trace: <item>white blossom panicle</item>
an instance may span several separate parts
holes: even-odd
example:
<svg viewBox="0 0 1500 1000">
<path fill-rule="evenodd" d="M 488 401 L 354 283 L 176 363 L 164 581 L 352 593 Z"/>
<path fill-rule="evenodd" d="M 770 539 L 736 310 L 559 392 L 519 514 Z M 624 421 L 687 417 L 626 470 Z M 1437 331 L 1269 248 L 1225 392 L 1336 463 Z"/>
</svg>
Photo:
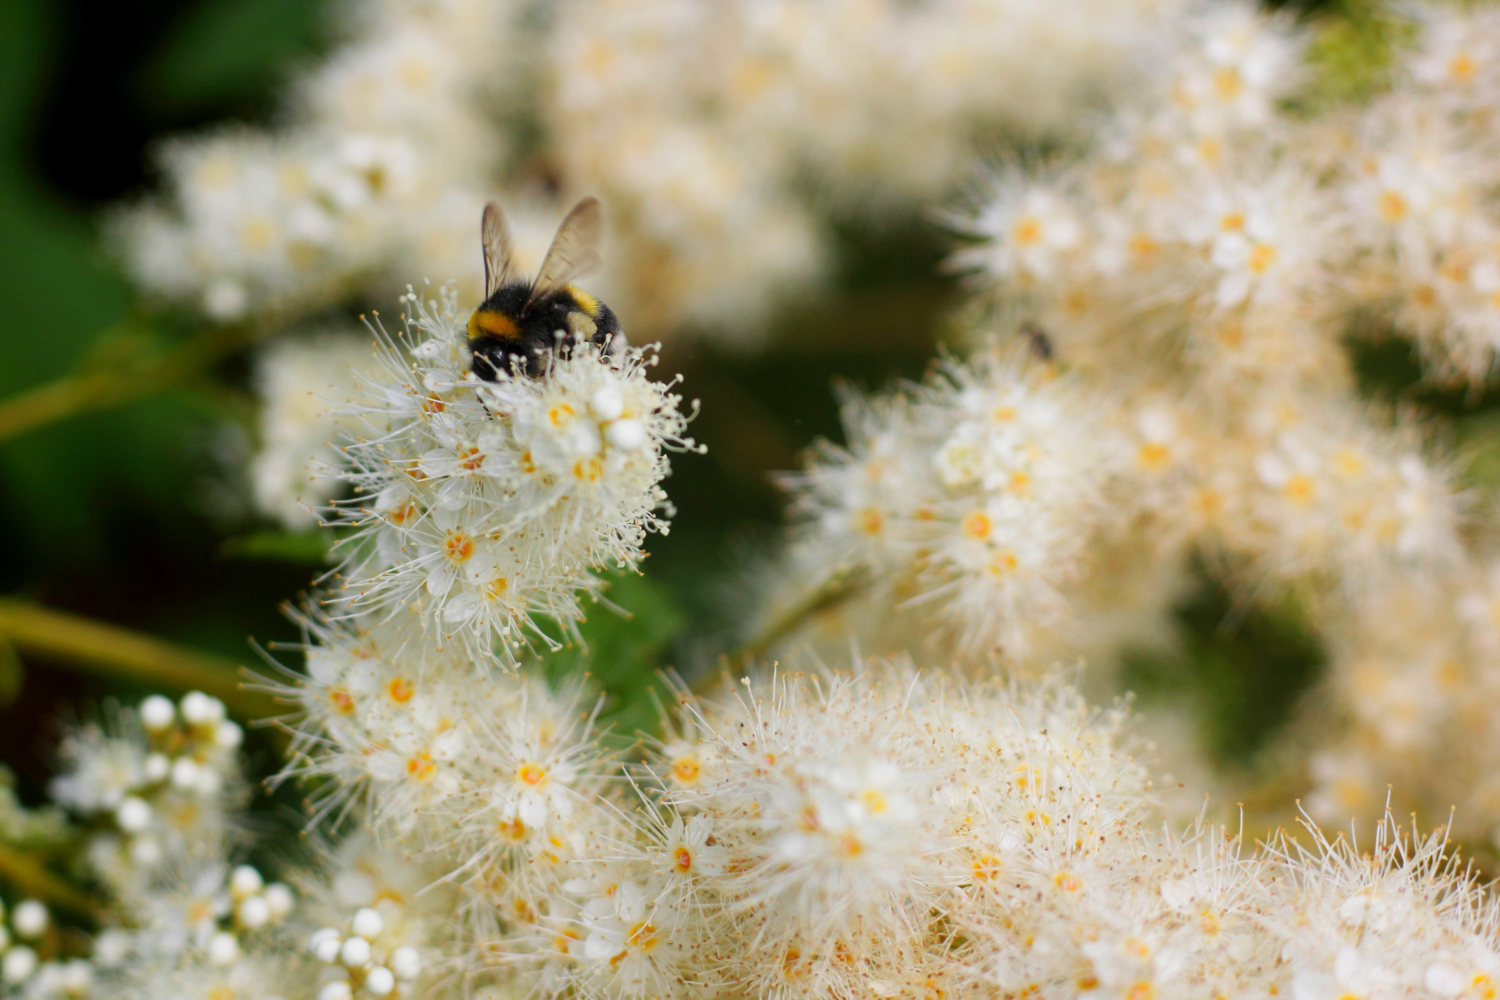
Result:
<svg viewBox="0 0 1500 1000">
<path fill-rule="evenodd" d="M 350 1000 L 360 998 L 427 996 L 434 987 L 433 958 L 453 934 L 453 891 L 431 884 L 435 873 L 430 865 L 413 860 L 410 854 L 379 850 L 365 834 L 356 834 L 323 859 L 328 872 L 307 886 L 310 912 L 303 926 L 313 928 L 304 941 L 305 953 L 314 964 L 313 983 L 304 993 L 312 1000 Z"/>
<path fill-rule="evenodd" d="M 1110 518 L 1104 495 L 1117 460 L 1073 380 L 1015 353 L 994 352 L 946 365 L 925 386 L 866 402 L 846 392 L 843 410 L 848 447 L 819 444 L 805 472 L 784 477 L 800 525 L 789 557 L 796 575 L 810 591 L 838 574 L 863 573 L 874 576 L 881 600 L 906 606 L 932 605 L 957 630 L 965 647 L 1022 649 L 1033 632 L 1065 611 L 1058 589 L 1080 573 L 1080 557 L 1092 531 Z"/>
<path fill-rule="evenodd" d="M 224 703 L 200 692 L 190 692 L 177 703 L 157 694 L 146 698 L 137 708 L 113 711 L 101 722 L 84 724 L 64 736 L 60 751 L 63 767 L 50 785 L 53 798 L 77 814 L 101 825 L 89 842 L 89 859 L 95 873 L 114 891 L 131 898 L 165 864 L 177 858 L 215 858 L 226 837 L 234 837 L 234 815 L 245 797 L 237 753 L 244 734 L 240 726 L 227 718 Z"/>
<path fill-rule="evenodd" d="M 339 410 L 346 407 L 360 377 L 367 377 L 376 364 L 370 342 L 331 333 L 314 340 L 284 340 L 265 350 L 257 360 L 257 385 L 262 405 L 259 417 L 258 450 L 250 466 L 251 483 L 257 510 L 296 531 L 318 524 L 318 510 L 335 497 L 343 457 L 335 450 L 334 440 L 351 429 L 347 416 L 341 422 Z"/>
<path fill-rule="evenodd" d="M 216 319 L 287 318 L 353 294 L 383 296 L 397 273 L 460 277 L 476 293 L 482 272 L 469 242 L 455 255 L 453 232 L 467 232 L 498 180 L 511 202 L 535 200 L 541 189 L 605 194 L 619 231 L 605 283 L 636 329 L 702 331 L 753 343 L 777 300 L 830 272 L 826 228 L 806 190 L 808 177 L 843 205 L 895 204 L 910 212 L 948 187 L 979 136 L 1001 129 L 1039 138 L 1076 134 L 1080 109 L 1103 103 L 1111 85 L 1143 74 L 1159 19 L 1185 6 L 1180 0 L 1091 1 L 1062 10 L 1015 0 L 947 0 L 913 5 L 890 0 L 734 0 L 705 10 L 683 0 L 567 0 L 540 18 L 521 0 L 401 1 L 342 11 L 344 43 L 294 83 L 283 126 L 274 131 L 237 130 L 169 142 L 157 156 L 166 190 L 121 215 L 116 226 L 130 270 L 148 291 L 194 304 Z M 1286 73 L 1226 25 L 1208 83 L 1239 73 L 1244 80 L 1231 104 L 1240 118 Z M 540 132 L 540 155 L 520 155 Z"/>
<path fill-rule="evenodd" d="M 1494 901 L 1485 897 L 1473 872 L 1451 850 L 1444 828 L 1424 834 L 1416 829 L 1403 830 L 1389 813 L 1375 826 L 1372 849 L 1362 849 L 1356 837 L 1341 837 L 1331 842 L 1316 827 L 1308 826 L 1309 845 L 1283 834 L 1269 854 L 1288 872 L 1284 882 L 1267 888 L 1272 897 L 1264 920 L 1285 942 L 1280 955 L 1291 973 L 1291 994 L 1301 1000 L 1331 1000 L 1350 995 L 1401 995 L 1437 998 L 1483 996 L 1492 990 L 1500 968 Z"/>
<path fill-rule="evenodd" d="M 647 377 L 657 358 L 650 348 L 622 347 L 602 354 L 593 347 L 551 356 L 540 378 L 504 373 L 493 383 L 473 376 L 455 290 L 449 287 L 433 302 L 408 294 L 404 331 L 395 338 L 379 329 L 381 368 L 362 385 L 338 418 L 356 425 L 342 445 L 346 466 L 340 474 L 354 498 L 334 506 L 329 521 L 351 529 L 333 601 L 338 607 L 379 619 L 408 611 L 435 633 L 480 657 L 495 652 L 509 665 L 527 645 L 557 646 L 537 619 L 547 619 L 570 636 L 584 612 L 579 598 L 599 592 L 599 571 L 636 568 L 647 534 L 667 531 L 671 509 L 660 483 L 669 471 L 668 452 L 696 450 L 672 384 Z"/>
</svg>

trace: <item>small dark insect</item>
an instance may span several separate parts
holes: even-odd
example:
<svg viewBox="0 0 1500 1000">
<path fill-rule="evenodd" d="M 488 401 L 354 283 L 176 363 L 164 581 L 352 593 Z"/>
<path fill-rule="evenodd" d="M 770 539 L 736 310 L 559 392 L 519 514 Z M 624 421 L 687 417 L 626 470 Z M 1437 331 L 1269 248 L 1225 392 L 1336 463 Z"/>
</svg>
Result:
<svg viewBox="0 0 1500 1000">
<path fill-rule="evenodd" d="M 549 352 L 587 343 L 610 349 L 618 346 L 615 339 L 624 340 L 619 321 L 608 306 L 570 282 L 595 268 L 600 260 L 598 247 L 604 228 L 599 200 L 589 196 L 578 203 L 562 221 L 534 281 L 521 278 L 513 272 L 512 239 L 501 208 L 493 201 L 484 206 L 481 229 L 485 274 L 485 299 L 469 320 L 467 331 L 473 371 L 481 379 L 494 382 L 501 372 L 519 371 L 536 378 L 546 370 Z"/>
<path fill-rule="evenodd" d="M 1033 321 L 1028 320 L 1021 323 L 1020 332 L 1027 337 L 1031 348 L 1038 358 L 1044 361 L 1053 361 L 1055 354 L 1054 348 L 1051 338 L 1042 327 Z"/>
</svg>

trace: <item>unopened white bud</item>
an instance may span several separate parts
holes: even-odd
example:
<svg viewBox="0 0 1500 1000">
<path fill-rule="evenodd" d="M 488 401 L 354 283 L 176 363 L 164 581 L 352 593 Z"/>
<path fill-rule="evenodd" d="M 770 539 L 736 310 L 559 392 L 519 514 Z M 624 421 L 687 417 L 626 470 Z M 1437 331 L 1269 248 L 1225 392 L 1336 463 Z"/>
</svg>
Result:
<svg viewBox="0 0 1500 1000">
<path fill-rule="evenodd" d="M 92 989 L 93 970 L 91 964 L 84 960 L 74 960 L 67 963 L 62 969 L 60 979 L 63 990 L 70 997 L 86 997 Z"/>
<path fill-rule="evenodd" d="M 351 922 L 351 929 L 353 934 L 366 939 L 372 939 L 379 935 L 384 927 L 383 919 L 377 910 L 365 906 L 356 912 Z"/>
<path fill-rule="evenodd" d="M 201 692 L 193 691 L 184 696 L 180 706 L 183 719 L 189 724 L 195 726 L 206 726 L 215 725 L 224 719 L 226 712 L 222 702 Z"/>
<path fill-rule="evenodd" d="M 193 787 L 193 791 L 202 798 L 209 798 L 218 794 L 222 789 L 223 783 L 221 775 L 215 768 L 208 766 L 200 766 Z"/>
<path fill-rule="evenodd" d="M 350 984 L 343 980 L 327 982 L 319 989 L 316 1000 L 352 1000 L 353 993 Z"/>
<path fill-rule="evenodd" d="M 183 790 L 190 790 L 196 786 L 199 775 L 199 767 L 196 762 L 189 758 L 183 757 L 174 761 L 171 768 L 171 781 L 174 786 Z"/>
<path fill-rule="evenodd" d="M 371 945 L 365 938 L 353 936 L 343 942 L 338 955 L 340 963 L 351 968 L 361 967 L 369 961 L 371 956 Z"/>
<path fill-rule="evenodd" d="M 342 941 L 340 933 L 333 927 L 323 927 L 314 933 L 309 940 L 308 949 L 320 962 L 331 964 L 337 961 L 340 948 Z"/>
<path fill-rule="evenodd" d="M 92 960 L 95 965 L 101 968 L 114 968 L 120 965 L 128 956 L 130 948 L 130 935 L 118 929 L 109 929 L 102 932 L 93 941 Z"/>
<path fill-rule="evenodd" d="M 169 776 L 171 768 L 171 760 L 163 753 L 152 753 L 147 756 L 144 763 L 144 774 L 147 782 L 153 784 L 163 781 Z"/>
<path fill-rule="evenodd" d="M 122 831 L 132 834 L 142 832 L 150 826 L 153 816 L 153 812 L 149 804 L 137 797 L 131 796 L 123 800 L 115 811 L 116 822 Z"/>
<path fill-rule="evenodd" d="M 35 952 L 23 945 L 11 949 L 5 953 L 0 969 L 0 974 L 7 983 L 18 984 L 30 978 L 37 966 L 37 958 Z"/>
<path fill-rule="evenodd" d="M 242 899 L 260 892 L 264 885 L 263 878 L 257 869 L 249 865 L 239 865 L 232 871 L 229 882 L 230 891 L 236 900 Z"/>
<path fill-rule="evenodd" d="M 629 418 L 613 421 L 606 430 L 606 438 L 611 446 L 623 451 L 634 451 L 645 445 L 648 439 L 647 429 L 639 420 Z"/>
<path fill-rule="evenodd" d="M 154 836 L 137 836 L 131 840 L 129 852 L 131 860 L 137 865 L 148 868 L 156 865 L 163 859 L 160 844 Z"/>
<path fill-rule="evenodd" d="M 231 721 L 225 720 L 216 726 L 214 732 L 214 743 L 221 748 L 231 750 L 239 747 L 243 740 L 243 730 L 239 725 Z"/>
<path fill-rule="evenodd" d="M 241 901 L 237 909 L 237 917 L 239 924 L 247 929 L 253 930 L 264 926 L 271 921 L 271 910 L 265 898 L 260 896 L 252 896 Z"/>
<path fill-rule="evenodd" d="M 47 909 L 40 901 L 32 899 L 21 902 L 16 906 L 12 916 L 12 925 L 18 937 L 29 940 L 40 937 L 46 929 L 49 918 Z"/>
<path fill-rule="evenodd" d="M 594 416 L 601 421 L 612 421 L 617 419 L 624 413 L 624 400 L 623 395 L 617 387 L 612 385 L 607 385 L 599 388 L 592 394 L 589 404 L 590 409 Z"/>
<path fill-rule="evenodd" d="M 418 951 L 412 946 L 403 946 L 396 949 L 390 956 L 389 965 L 397 978 L 403 981 L 412 981 L 421 973 L 422 964 Z"/>
<path fill-rule="evenodd" d="M 139 711 L 142 724 L 148 731 L 157 732 L 164 730 L 172 725 L 176 718 L 176 708 L 170 700 L 160 695 L 151 695 L 141 703 Z"/>
<path fill-rule="evenodd" d="M 240 956 L 239 942 L 233 933 L 221 931 L 212 935 L 209 941 L 207 950 L 209 962 L 216 965 L 230 965 Z"/>
<path fill-rule="evenodd" d="M 278 921 L 290 914 L 294 907 L 295 901 L 293 894 L 289 887 L 281 883 L 272 883 L 266 887 L 263 896 L 268 905 L 271 918 Z"/>
<path fill-rule="evenodd" d="M 364 990 L 375 996 L 384 996 L 392 992 L 395 986 L 395 978 L 391 970 L 383 966 L 377 966 L 367 973 L 364 984 Z"/>
</svg>

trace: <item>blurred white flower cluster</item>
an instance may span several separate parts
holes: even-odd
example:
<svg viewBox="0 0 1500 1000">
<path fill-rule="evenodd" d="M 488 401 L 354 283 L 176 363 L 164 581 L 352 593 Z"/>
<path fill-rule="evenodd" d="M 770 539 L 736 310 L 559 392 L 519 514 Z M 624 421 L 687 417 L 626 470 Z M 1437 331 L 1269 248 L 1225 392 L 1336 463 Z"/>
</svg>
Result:
<svg viewBox="0 0 1500 1000">
<path fill-rule="evenodd" d="M 974 238 L 956 262 L 976 275 L 968 329 L 981 345 L 1008 336 L 1018 345 L 1008 356 L 983 345 L 975 359 L 882 398 L 845 400 L 846 447 L 816 451 L 806 471 L 788 479 L 800 531 L 771 580 L 757 630 L 778 637 L 779 622 L 812 623 L 792 634 L 844 642 L 852 626 L 868 650 L 911 648 L 936 636 L 970 649 L 981 638 L 1013 660 L 1114 659 L 1127 643 L 1156 638 L 1196 556 L 1249 602 L 1293 590 L 1307 608 L 1331 656 L 1329 678 L 1294 746 L 1312 763 L 1296 778 L 1318 818 L 1378 817 L 1392 782 L 1405 803 L 1439 815 L 1459 804 L 1466 835 L 1500 831 L 1500 750 L 1492 505 L 1462 480 L 1463 457 L 1439 425 L 1361 399 L 1347 340 L 1373 328 L 1411 336 L 1433 380 L 1485 385 L 1497 362 L 1489 259 L 1500 242 L 1493 121 L 1499 95 L 1500 16 L 1494 10 L 1417 7 L 1387 70 L 1388 86 L 1360 104 L 1307 109 L 1303 37 L 1285 20 L 1244 5 L 1214 5 L 1183 21 L 1155 79 L 1106 122 L 1089 151 L 1040 166 L 996 169 L 971 211 L 953 221 Z"/>
<path fill-rule="evenodd" d="M 606 287 L 630 327 L 652 339 L 683 326 L 750 340 L 778 298 L 817 279 L 827 256 L 819 200 L 806 194 L 809 183 L 848 203 L 873 198 L 915 209 L 954 181 L 987 129 L 1042 136 L 1077 132 L 1080 111 L 1136 70 L 1149 50 L 1155 19 L 1182 6 L 1177 0 L 1089 0 L 1061 6 L 1010 0 L 752 0 L 705 4 L 689 0 L 572 0 L 544 6 L 520 0 L 379 0 L 350 8 L 343 19 L 345 42 L 293 86 L 286 126 L 274 132 L 239 130 L 173 142 L 162 150 L 163 195 L 124 214 L 117 225 L 130 267 L 144 287 L 226 321 L 248 317 L 278 321 L 361 292 L 378 300 L 409 275 L 464 279 L 465 293 L 478 293 L 480 274 L 470 239 L 485 198 L 503 192 L 523 249 L 541 252 L 560 193 L 603 195 L 617 236 Z"/>
</svg>

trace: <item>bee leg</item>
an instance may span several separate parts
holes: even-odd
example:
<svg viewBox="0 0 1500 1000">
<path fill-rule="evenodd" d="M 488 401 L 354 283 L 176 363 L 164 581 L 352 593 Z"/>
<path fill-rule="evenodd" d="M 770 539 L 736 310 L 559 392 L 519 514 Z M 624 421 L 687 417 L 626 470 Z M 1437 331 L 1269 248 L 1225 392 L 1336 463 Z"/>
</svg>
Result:
<svg viewBox="0 0 1500 1000">
<path fill-rule="evenodd" d="M 572 311 L 567 314 L 567 324 L 572 335 L 574 344 L 582 344 L 591 341 L 597 332 L 598 327 L 594 321 L 581 311 Z"/>
</svg>

